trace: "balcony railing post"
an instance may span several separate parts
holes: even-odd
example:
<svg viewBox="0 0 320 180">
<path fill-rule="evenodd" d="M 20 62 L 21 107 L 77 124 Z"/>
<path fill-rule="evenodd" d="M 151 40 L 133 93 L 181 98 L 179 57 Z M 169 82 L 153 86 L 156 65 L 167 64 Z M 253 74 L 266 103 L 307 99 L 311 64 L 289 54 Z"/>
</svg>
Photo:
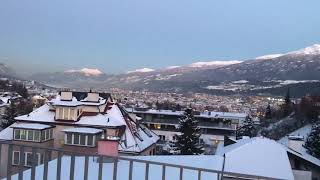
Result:
<svg viewBox="0 0 320 180">
<path fill-rule="evenodd" d="M 61 179 L 61 166 L 62 152 L 60 151 L 58 151 L 57 166 L 57 172 L 56 179 L 59 180 Z"/>
<path fill-rule="evenodd" d="M 70 180 L 74 180 L 74 176 L 75 164 L 75 156 L 73 153 L 71 156 L 70 172 Z"/>
<path fill-rule="evenodd" d="M 198 173 L 198 180 L 201 180 L 201 170 L 199 170 Z"/>
<path fill-rule="evenodd" d="M 38 163 L 37 164 L 36 152 L 37 154 L 37 150 L 34 146 L 32 149 L 32 160 L 31 175 L 31 180 L 35 180 L 35 175 L 36 167 Z M 40 154 L 40 158 L 41 160 L 41 156 Z"/>
<path fill-rule="evenodd" d="M 133 168 L 133 161 L 130 161 L 129 166 L 129 180 L 132 180 Z"/>
<path fill-rule="evenodd" d="M 166 177 L 166 166 L 164 164 L 162 167 L 162 180 L 165 180 L 166 179 L 165 175 Z"/>
<path fill-rule="evenodd" d="M 117 180 L 117 173 L 118 163 L 118 159 L 115 158 L 114 161 L 113 175 L 113 180 Z"/>
<path fill-rule="evenodd" d="M 8 146 L 8 154 L 7 169 L 7 180 L 11 180 L 11 172 L 12 162 L 13 150 L 13 146 L 14 145 L 10 144 Z"/>
<path fill-rule="evenodd" d="M 24 147 L 22 146 L 20 146 L 20 155 L 19 160 L 20 158 L 18 173 L 18 178 L 19 180 L 23 180 L 23 170 L 25 164 L 26 166 L 28 162 L 25 160 L 28 158 L 25 158 L 24 149 Z"/>
<path fill-rule="evenodd" d="M 47 180 L 48 178 L 48 165 L 50 158 L 51 151 L 46 150 L 44 156 L 44 167 L 43 180 Z"/>
<path fill-rule="evenodd" d="M 183 180 L 183 168 L 180 168 L 180 172 L 179 179 L 182 180 Z"/>
<path fill-rule="evenodd" d="M 102 177 L 103 173 L 102 175 L 103 165 L 103 158 L 104 157 L 100 156 L 98 158 L 99 163 L 99 167 L 98 180 L 102 180 Z"/>
<path fill-rule="evenodd" d="M 145 176 L 145 180 L 149 180 L 149 163 L 146 163 Z"/>
<path fill-rule="evenodd" d="M 88 180 L 88 168 L 89 160 L 89 156 L 86 155 L 85 157 L 84 172 L 84 180 Z"/>
</svg>

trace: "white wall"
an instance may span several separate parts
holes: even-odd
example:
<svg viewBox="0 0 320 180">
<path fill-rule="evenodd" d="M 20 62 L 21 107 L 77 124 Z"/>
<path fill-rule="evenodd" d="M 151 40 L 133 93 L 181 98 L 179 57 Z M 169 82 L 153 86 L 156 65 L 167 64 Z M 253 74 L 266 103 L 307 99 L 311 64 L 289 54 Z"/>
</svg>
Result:
<svg viewBox="0 0 320 180">
<path fill-rule="evenodd" d="M 312 172 L 308 171 L 293 170 L 294 178 L 296 180 L 311 180 L 312 178 Z"/>
<path fill-rule="evenodd" d="M 213 135 L 203 134 L 199 137 L 202 139 L 203 139 L 206 144 L 213 145 L 217 145 L 218 142 L 219 144 L 219 142 L 224 140 L 224 136 L 223 135 L 219 136 L 221 135 Z M 166 137 L 165 139 L 168 141 L 173 141 L 173 137 L 178 134 L 178 132 L 166 131 L 157 130 L 153 130 L 157 135 L 161 135 Z"/>
</svg>

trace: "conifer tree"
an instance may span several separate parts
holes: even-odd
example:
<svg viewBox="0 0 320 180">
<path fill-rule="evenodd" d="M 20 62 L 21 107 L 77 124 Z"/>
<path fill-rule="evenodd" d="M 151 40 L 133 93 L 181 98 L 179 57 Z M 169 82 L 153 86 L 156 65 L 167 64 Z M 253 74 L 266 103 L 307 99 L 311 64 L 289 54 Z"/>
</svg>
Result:
<svg viewBox="0 0 320 180">
<path fill-rule="evenodd" d="M 179 126 L 178 130 L 181 134 L 177 136 L 177 141 L 176 145 L 179 150 L 181 155 L 196 155 L 201 154 L 203 153 L 203 149 L 199 142 L 200 133 L 200 129 L 198 125 L 198 121 L 194 118 L 193 111 L 192 109 L 186 109 L 184 115 L 184 117 L 180 119 Z"/>
<path fill-rule="evenodd" d="M 313 125 L 311 132 L 308 136 L 306 141 L 305 146 L 309 153 L 314 156 L 318 158 L 320 158 L 320 123 L 319 121 Z"/>
<path fill-rule="evenodd" d="M 14 123 L 15 122 L 14 118 L 18 115 L 17 110 L 15 103 L 11 102 L 9 106 L 7 107 L 6 108 L 3 118 L 1 125 L 1 129 L 2 127 L 3 129 L 8 127 Z"/>
<path fill-rule="evenodd" d="M 256 136 L 256 128 L 255 128 L 253 120 L 248 115 L 243 123 L 243 126 L 237 129 L 236 134 L 237 139 L 239 139 L 244 136 L 252 137 Z"/>
<path fill-rule="evenodd" d="M 271 119 L 272 117 L 271 107 L 269 103 L 266 109 L 265 115 L 265 119 Z"/>
<path fill-rule="evenodd" d="M 283 106 L 283 115 L 284 117 L 289 116 L 292 111 L 292 104 L 290 94 L 290 90 L 289 87 L 285 96 L 285 104 Z"/>
</svg>

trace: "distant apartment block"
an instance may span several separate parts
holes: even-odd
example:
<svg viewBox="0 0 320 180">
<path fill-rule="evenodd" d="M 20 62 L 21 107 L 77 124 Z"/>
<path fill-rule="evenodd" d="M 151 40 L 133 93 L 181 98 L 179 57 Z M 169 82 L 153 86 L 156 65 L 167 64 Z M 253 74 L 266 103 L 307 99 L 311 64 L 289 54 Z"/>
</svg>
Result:
<svg viewBox="0 0 320 180">
<path fill-rule="evenodd" d="M 210 145 L 217 145 L 219 142 L 224 140 L 224 136 L 235 136 L 236 129 L 241 126 L 244 120 L 251 115 L 244 113 L 219 112 L 201 112 L 195 113 L 195 118 L 199 121 L 199 125 L 201 129 L 201 134 L 200 141 Z M 177 130 L 179 124 L 179 120 L 183 117 L 184 111 L 158 110 L 142 108 L 127 108 L 126 110 L 130 113 L 134 114 L 141 118 L 141 122 L 149 128 L 159 135 L 160 139 L 164 141 L 175 141 L 175 138 L 178 133 Z"/>
</svg>

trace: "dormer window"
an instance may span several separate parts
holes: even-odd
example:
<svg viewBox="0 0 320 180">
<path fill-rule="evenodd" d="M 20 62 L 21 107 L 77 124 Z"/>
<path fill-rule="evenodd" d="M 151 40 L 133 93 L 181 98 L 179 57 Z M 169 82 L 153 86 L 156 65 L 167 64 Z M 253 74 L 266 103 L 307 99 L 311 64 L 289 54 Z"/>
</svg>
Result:
<svg viewBox="0 0 320 180">
<path fill-rule="evenodd" d="M 79 112 L 80 112 L 78 108 L 73 107 L 57 106 L 56 109 L 56 119 L 59 120 L 71 120 L 76 121 L 80 115 Z"/>
<path fill-rule="evenodd" d="M 31 124 L 26 124 L 21 123 L 11 126 L 12 129 L 13 127 L 13 139 L 19 141 L 23 141 L 40 142 L 44 142 L 53 139 L 53 127 L 48 125 L 29 123 Z"/>
<path fill-rule="evenodd" d="M 80 146 L 95 147 L 98 140 L 100 140 L 103 130 L 99 129 L 91 128 L 69 128 L 62 131 L 65 132 L 65 144 L 67 145 Z"/>
</svg>

